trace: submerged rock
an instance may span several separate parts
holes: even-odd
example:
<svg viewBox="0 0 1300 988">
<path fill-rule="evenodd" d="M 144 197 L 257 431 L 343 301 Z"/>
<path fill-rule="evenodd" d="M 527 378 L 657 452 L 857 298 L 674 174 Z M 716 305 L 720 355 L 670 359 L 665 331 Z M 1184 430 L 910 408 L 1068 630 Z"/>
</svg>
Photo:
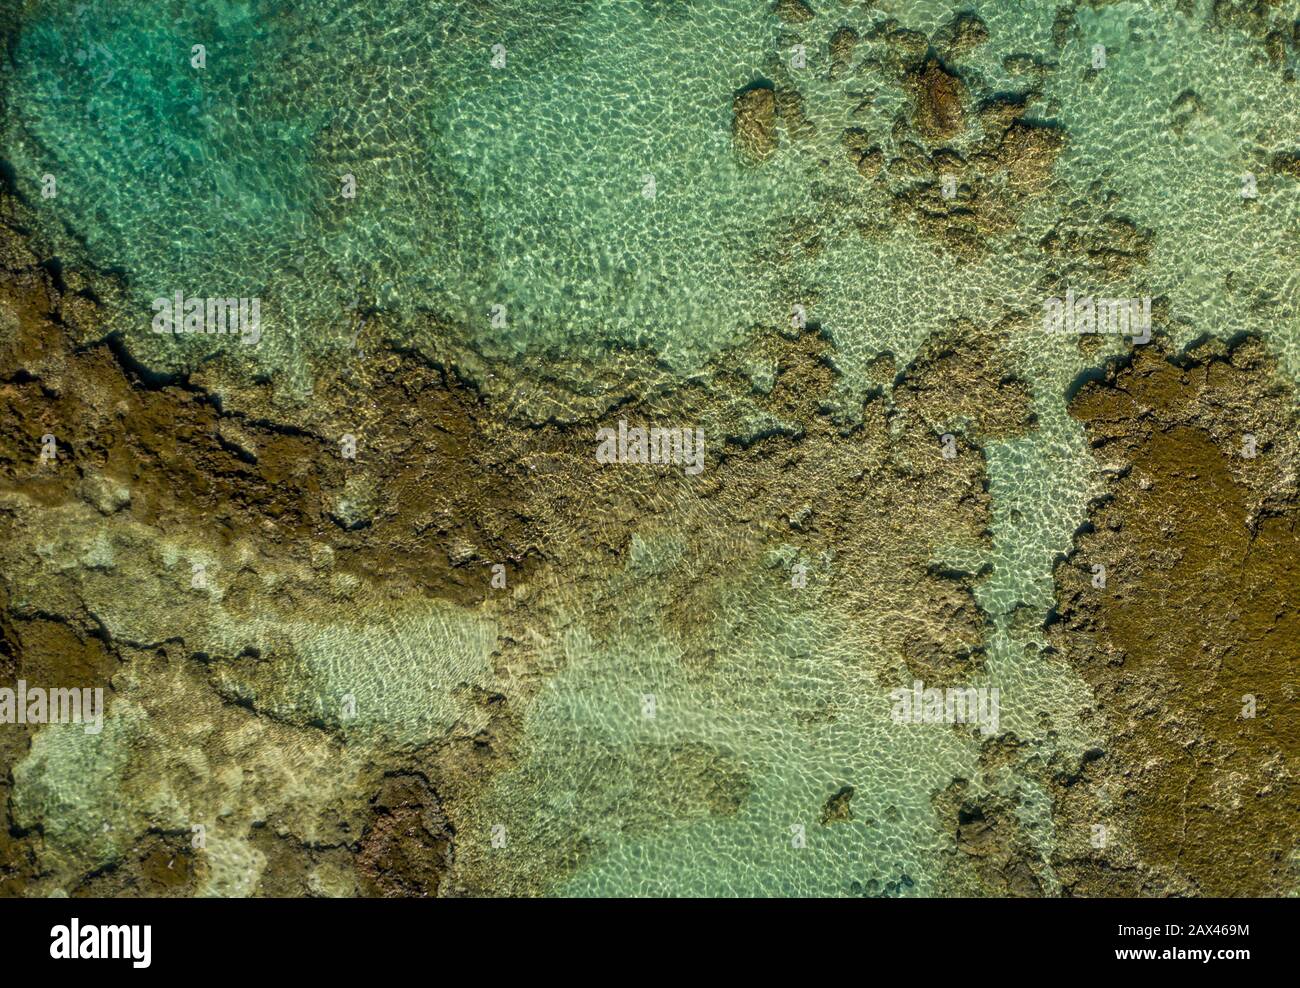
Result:
<svg viewBox="0 0 1300 988">
<path fill-rule="evenodd" d="M 1270 167 L 1273 172 L 1287 175 L 1293 178 L 1300 178 L 1300 153 L 1292 152 L 1277 152 L 1270 158 Z"/>
<path fill-rule="evenodd" d="M 97 471 L 88 470 L 82 480 L 81 487 L 82 497 L 103 515 L 110 515 L 131 504 L 131 493 L 128 487 L 103 475 Z"/>
<path fill-rule="evenodd" d="M 950 139 L 960 133 L 965 125 L 965 108 L 966 88 L 959 77 L 947 70 L 937 58 L 930 58 L 910 81 L 914 103 L 913 122 L 917 130 L 930 141 Z"/>
<path fill-rule="evenodd" d="M 815 15 L 811 8 L 801 0 L 778 0 L 775 9 L 777 16 L 786 23 L 802 23 L 813 19 Z"/>
<path fill-rule="evenodd" d="M 842 787 L 826 801 L 821 813 L 820 822 L 823 827 L 840 822 L 848 822 L 854 819 L 851 808 L 851 802 L 856 790 L 851 784 Z"/>
<path fill-rule="evenodd" d="M 833 35 L 830 42 L 830 48 L 831 66 L 829 76 L 833 81 L 849 73 L 855 49 L 860 40 L 857 32 L 848 26 L 842 26 Z"/>
<path fill-rule="evenodd" d="M 1070 415 L 1083 425 L 1090 453 L 1107 468 L 1106 491 L 1055 566 L 1056 614 L 1050 633 L 1054 645 L 1092 690 L 1098 714 L 1091 730 L 1105 743 L 1083 750 L 1077 767 L 1053 785 L 1055 831 L 1068 835 L 1056 852 L 1055 870 L 1077 895 L 1143 895 L 1158 881 L 1162 895 L 1180 887 L 1206 896 L 1285 895 L 1295 887 L 1295 806 L 1300 787 L 1290 769 L 1300 752 L 1295 723 L 1295 670 L 1300 666 L 1295 621 L 1300 551 L 1295 536 L 1300 510 L 1295 467 L 1300 450 L 1289 384 L 1274 355 L 1255 337 L 1232 343 L 1210 341 L 1173 355 L 1153 341 L 1083 385 L 1069 405 Z M 1088 841 L 1098 822 L 1123 839 Z M 1092 577 L 1098 560 L 1113 574 L 1103 588 Z"/>
<path fill-rule="evenodd" d="M 990 38 L 986 24 L 976 15 L 968 12 L 962 12 L 957 15 L 934 35 L 934 45 L 950 55 L 963 54 L 985 43 Z"/>
<path fill-rule="evenodd" d="M 1189 124 L 1194 120 L 1204 115 L 1205 111 L 1204 102 L 1194 90 L 1186 89 L 1171 103 L 1170 110 L 1172 117 L 1171 127 L 1175 133 L 1181 135 Z"/>
<path fill-rule="evenodd" d="M 789 136 L 797 140 L 806 140 L 815 136 L 817 128 L 806 115 L 802 96 L 798 91 L 791 89 L 782 89 L 775 94 L 777 117 Z"/>
<path fill-rule="evenodd" d="M 378 486 L 370 476 L 355 474 L 347 478 L 342 492 L 333 501 L 328 510 L 329 516 L 341 527 L 346 530 L 355 530 L 372 525 L 380 508 Z"/>
<path fill-rule="evenodd" d="M 754 85 L 740 91 L 734 96 L 732 136 L 735 147 L 746 158 L 754 162 L 760 162 L 771 156 L 777 149 L 778 142 L 776 130 L 776 98 L 774 90 L 768 86 Z"/>
<path fill-rule="evenodd" d="M 437 795 L 422 777 L 411 773 L 386 778 L 381 789 L 371 800 L 373 817 L 362 838 L 357 859 L 357 870 L 367 892 L 384 897 L 426 897 L 436 895 L 444 875 L 451 865 L 454 833 L 443 811 Z"/>
</svg>

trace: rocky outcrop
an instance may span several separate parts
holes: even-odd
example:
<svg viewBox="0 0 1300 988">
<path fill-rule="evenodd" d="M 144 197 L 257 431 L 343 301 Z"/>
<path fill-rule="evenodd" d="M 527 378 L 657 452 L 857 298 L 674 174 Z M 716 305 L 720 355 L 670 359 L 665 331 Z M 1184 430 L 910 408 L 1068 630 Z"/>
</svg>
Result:
<svg viewBox="0 0 1300 988">
<path fill-rule="evenodd" d="M 965 125 L 966 115 L 965 106 L 966 88 L 959 76 L 949 70 L 936 58 L 930 58 L 907 81 L 913 100 L 913 123 L 917 131 L 930 142 L 948 141 L 960 134 Z"/>
<path fill-rule="evenodd" d="M 784 22 L 790 24 L 804 23 L 813 19 L 815 14 L 811 7 L 803 0 L 776 0 L 775 13 Z"/>
<path fill-rule="evenodd" d="M 841 26 L 831 38 L 829 47 L 831 63 L 829 74 L 830 79 L 835 80 L 848 75 L 851 69 L 854 52 L 860 40 L 857 32 L 849 27 Z"/>
<path fill-rule="evenodd" d="M 975 13 L 961 12 L 936 32 L 932 40 L 934 45 L 948 58 L 964 55 L 988 41 L 989 33 L 986 25 Z"/>
<path fill-rule="evenodd" d="M 768 85 L 754 84 L 740 91 L 733 97 L 733 115 L 732 134 L 734 146 L 743 158 L 752 163 L 762 162 L 774 154 L 778 146 L 776 109 L 777 105 L 775 90 Z"/>
<path fill-rule="evenodd" d="M 851 804 L 855 791 L 853 786 L 846 785 L 842 787 L 834 794 L 828 798 L 822 809 L 820 817 L 820 822 L 823 827 L 842 822 L 848 822 L 854 820 Z"/>
<path fill-rule="evenodd" d="M 1073 894 L 1144 894 L 1153 880 L 1165 889 L 1212 896 L 1285 895 L 1300 878 L 1295 849 L 1294 808 L 1300 796 L 1297 669 L 1300 665 L 1300 596 L 1293 575 L 1300 570 L 1300 490 L 1296 489 L 1300 442 L 1290 394 L 1261 343 L 1248 338 L 1233 346 L 1213 341 L 1181 355 L 1146 346 L 1080 389 L 1070 411 L 1082 424 L 1107 486 L 1067 556 L 1055 568 L 1057 606 L 1049 627 L 1055 648 L 1091 687 L 1096 705 L 1092 728 L 1109 742 L 1055 784 L 1060 878 Z"/>
</svg>

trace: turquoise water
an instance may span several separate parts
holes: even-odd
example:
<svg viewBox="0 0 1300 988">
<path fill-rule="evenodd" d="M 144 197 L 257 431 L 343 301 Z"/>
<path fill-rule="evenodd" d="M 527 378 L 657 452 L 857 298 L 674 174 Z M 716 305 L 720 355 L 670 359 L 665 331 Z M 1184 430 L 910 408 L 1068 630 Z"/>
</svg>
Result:
<svg viewBox="0 0 1300 988">
<path fill-rule="evenodd" d="M 730 147 L 731 91 L 757 78 L 775 43 L 776 26 L 751 4 L 433 4 L 396 2 L 289 12 L 279 3 L 138 6 L 51 4 L 21 34 L 18 121 L 10 136 L 21 187 L 35 196 L 39 175 L 56 174 L 61 191 L 45 210 L 78 232 L 93 260 L 131 275 L 119 324 L 143 354 L 168 362 L 179 343 L 146 336 L 148 300 L 180 288 L 205 294 L 262 295 L 271 332 L 255 359 L 283 373 L 345 341 L 345 312 L 359 295 L 418 339 L 432 317 L 464 324 L 482 345 L 508 353 L 548 345 L 584 346 L 645 340 L 670 348 L 709 348 L 773 314 L 776 272 L 766 272 L 754 249 L 792 208 L 783 198 L 805 166 L 790 158 L 757 175 L 742 175 Z M 206 69 L 190 66 L 190 45 L 207 43 Z M 488 312 L 504 305 L 507 325 L 492 328 Z M 505 45 L 505 67 L 492 68 L 493 45 Z M 345 174 L 356 177 L 356 198 L 341 195 Z"/>
<path fill-rule="evenodd" d="M 780 325 L 797 302 L 832 332 L 847 361 L 886 349 L 905 354 L 951 317 L 1017 309 L 1036 299 L 1044 260 L 1034 238 L 1053 216 L 1027 217 L 997 257 L 971 269 L 915 239 L 905 223 L 881 240 L 857 236 L 854 223 L 880 209 L 838 146 L 850 124 L 883 141 L 906 96 L 870 58 L 885 46 L 861 43 L 858 72 L 830 82 L 826 41 L 840 24 L 865 32 L 886 15 L 928 34 L 959 8 L 945 3 L 853 5 L 830 3 L 814 22 L 786 26 L 756 1 L 529 3 L 185 4 L 43 3 L 22 29 L 6 143 L 21 190 L 40 205 L 51 230 L 72 231 L 93 262 L 128 276 L 114 322 L 141 353 L 160 363 L 194 358 L 227 341 L 151 339 L 148 301 L 179 289 L 206 295 L 261 295 L 269 338 L 250 359 L 287 377 L 350 338 L 350 307 L 359 299 L 384 311 L 399 333 L 418 340 L 436 331 L 430 320 L 466 327 L 478 345 L 504 355 L 555 346 L 593 354 L 613 343 L 644 342 L 683 366 L 760 325 Z M 1030 52 L 1060 67 L 1046 78 L 1039 115 L 1060 122 L 1073 139 L 1057 170 L 1066 186 L 1047 208 L 1110 190 L 1137 225 L 1162 231 L 1145 288 L 1177 294 L 1176 317 L 1205 332 L 1221 324 L 1214 288 L 1225 265 L 1251 271 L 1251 289 L 1272 294 L 1294 320 L 1293 274 L 1282 262 L 1298 208 L 1286 177 L 1265 176 L 1268 152 L 1294 147 L 1297 119 L 1293 85 L 1260 66 L 1261 50 L 1245 33 L 1210 29 L 1164 5 L 1115 4 L 1078 12 L 1078 36 L 1058 52 L 1050 43 L 1055 5 L 976 5 L 993 39 L 957 62 L 977 93 L 1023 92 L 1030 82 L 1002 65 L 1007 54 Z M 761 169 L 742 164 L 729 142 L 732 92 L 760 78 L 800 90 L 817 137 L 790 140 Z M 1190 89 L 1205 107 L 1179 135 L 1172 132 L 1170 104 Z M 1260 175 L 1260 199 L 1243 209 L 1238 174 L 1252 169 Z M 1091 43 L 1108 44 L 1107 69 L 1087 79 Z M 807 44 L 808 68 L 788 66 L 792 44 Z M 57 177 L 58 197 L 39 199 L 42 175 Z M 191 67 L 191 45 L 207 46 L 206 68 Z M 356 198 L 342 197 L 343 175 L 356 176 Z M 815 255 L 799 248 L 811 229 L 820 241 Z M 1253 325 L 1248 311 L 1230 315 L 1236 329 Z M 504 306 L 504 325 L 491 325 L 492 306 Z M 504 46 L 505 66 L 493 68 L 494 45 Z"/>
<path fill-rule="evenodd" d="M 784 321 L 799 303 L 833 343 L 845 397 L 868 390 L 867 365 L 885 351 L 903 368 L 925 341 L 962 318 L 987 328 L 1009 318 L 1016 370 L 1031 384 L 1038 429 L 987 448 L 993 509 L 991 572 L 977 592 L 990 623 L 987 677 L 1010 695 L 1002 725 L 1023 739 L 1042 740 L 1041 710 L 1054 711 L 1054 744 L 1075 751 L 1091 740 L 1073 716 L 1085 703 L 1081 683 L 1042 654 L 1016 610 L 1042 615 L 1051 604 L 1051 568 L 1099 487 L 1094 464 L 1064 406 L 1070 382 L 1103 357 L 1037 331 L 1040 300 L 1066 281 L 1084 291 L 1164 298 L 1156 328 L 1180 345 L 1204 334 L 1261 333 L 1300 381 L 1296 266 L 1300 183 L 1267 167 L 1273 153 L 1300 150 L 1294 47 L 1274 66 L 1250 27 L 1211 24 L 1209 2 L 1082 6 L 1062 48 L 1052 44 L 1057 3 L 818 2 L 814 21 L 786 26 L 759 0 L 440 3 L 371 0 L 344 4 L 51 2 L 37 6 L 20 33 L 3 148 L 47 238 L 72 261 L 119 274 L 122 290 L 107 296 L 109 324 L 147 364 L 174 368 L 232 348 L 246 375 L 268 375 L 285 393 L 305 398 L 317 371 L 350 344 L 355 304 L 374 310 L 392 339 L 428 349 L 452 339 L 504 371 L 555 354 L 598 361 L 621 346 L 642 345 L 679 373 Z M 742 633 L 722 669 L 688 676 L 673 643 L 656 629 L 655 583 L 623 587 L 638 630 L 596 642 L 580 617 L 550 631 L 546 666 L 562 668 L 523 717 L 527 755 L 469 811 L 479 833 L 500 822 L 515 836 L 507 865 L 466 839 L 465 867 L 544 875 L 548 890 L 581 894 L 750 893 L 852 894 L 907 879 L 904 895 L 936 890 L 946 846 L 929 793 L 977 770 L 977 744 L 950 733 L 897 732 L 888 721 L 889 658 L 835 617 L 835 602 L 793 621 L 756 576 L 731 593 Z M 974 102 L 1034 85 L 1007 57 L 1028 52 L 1049 65 L 1030 116 L 1057 123 L 1069 137 L 1049 182 L 981 257 L 960 260 L 920 233 L 845 157 L 841 133 L 856 126 L 884 145 L 910 100 L 886 67 L 884 44 L 862 41 L 849 76 L 829 79 L 828 38 L 843 24 L 863 35 L 887 15 L 928 36 L 960 9 L 979 13 L 991 40 L 956 60 Z M 153 336 L 149 300 L 176 292 L 263 298 L 263 342 Z M 782 128 L 775 156 L 754 167 L 731 147 L 732 94 L 757 79 L 800 92 L 816 135 L 800 139 Z M 1096 232 L 1109 214 L 1150 232 L 1148 259 L 1125 273 L 1082 270 L 1041 246 L 1060 224 Z M 400 683 L 410 643 L 376 629 L 352 652 L 291 628 L 309 647 L 302 689 L 335 699 L 372 652 Z M 465 643 L 460 659 L 410 678 L 411 688 L 451 693 L 453 675 L 487 683 L 486 643 L 478 615 L 436 616 L 437 639 Z M 364 706 L 363 729 L 436 741 L 459 709 L 440 692 L 431 713 L 399 706 L 383 724 Z M 819 828 L 815 819 L 825 797 L 852 781 L 856 824 Z M 830 697 L 840 712 L 833 724 L 800 718 Z M 658 698 L 653 721 L 635 715 L 644 692 Z M 1300 4 L 1280 3 L 1268 15 L 1292 24 Z M 1241 199 L 1242 173 L 1257 175 L 1258 198 Z M 1090 73 L 1092 45 L 1107 46 L 1107 67 Z M 808 68 L 789 65 L 794 44 L 807 44 Z M 969 151 L 980 138 L 975 123 L 953 143 Z M 810 840 L 795 850 L 789 827 L 802 822 Z M 191 45 L 206 44 L 206 67 L 191 67 Z M 44 174 L 57 177 L 58 196 L 40 198 Z M 218 643 L 253 632 L 206 631 Z M 342 196 L 344 175 L 356 177 L 356 198 Z M 1196 111 L 1174 109 L 1188 91 Z"/>
</svg>

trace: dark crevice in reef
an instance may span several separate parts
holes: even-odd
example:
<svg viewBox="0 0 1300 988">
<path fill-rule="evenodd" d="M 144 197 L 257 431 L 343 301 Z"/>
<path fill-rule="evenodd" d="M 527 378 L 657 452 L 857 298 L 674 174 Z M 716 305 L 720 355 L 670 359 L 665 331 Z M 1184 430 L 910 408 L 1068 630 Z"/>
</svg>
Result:
<svg viewBox="0 0 1300 988">
<path fill-rule="evenodd" d="M 135 357 L 128 348 L 121 333 L 113 333 L 105 337 L 103 342 L 118 364 L 132 382 L 148 390 L 159 391 L 169 387 L 181 388 L 206 397 L 216 405 L 217 400 L 189 383 L 187 374 L 176 372 L 162 372 L 150 368 Z"/>
</svg>

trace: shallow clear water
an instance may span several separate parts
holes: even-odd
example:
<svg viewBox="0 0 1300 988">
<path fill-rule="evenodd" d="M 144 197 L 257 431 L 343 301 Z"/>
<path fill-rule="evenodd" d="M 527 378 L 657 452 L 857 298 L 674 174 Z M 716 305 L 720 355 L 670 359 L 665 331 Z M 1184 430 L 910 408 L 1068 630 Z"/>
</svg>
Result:
<svg viewBox="0 0 1300 988">
<path fill-rule="evenodd" d="M 867 391 L 866 364 L 886 350 L 904 367 L 925 340 L 962 317 L 985 327 L 1018 313 L 1017 369 L 1031 383 L 1039 429 L 988 449 L 994 520 L 990 575 L 978 592 L 992 626 L 987 677 L 1011 696 L 1002 725 L 1026 739 L 1041 734 L 1036 711 L 1060 710 L 1058 746 L 1080 747 L 1089 739 L 1068 714 L 1083 704 L 1081 684 L 1009 621 L 1017 607 L 1047 611 L 1053 558 L 1066 547 L 1098 482 L 1064 398 L 1074 377 L 1102 358 L 1037 332 L 1035 313 L 1062 266 L 1039 247 L 1063 216 L 1085 221 L 1113 209 L 1153 235 L 1150 259 L 1129 277 L 1078 288 L 1168 299 L 1158 330 L 1182 344 L 1204 334 L 1261 333 L 1300 381 L 1296 264 L 1300 210 L 1296 180 L 1267 171 L 1271 153 L 1300 149 L 1300 98 L 1256 41 L 1238 29 L 1206 27 L 1207 5 L 1115 3 L 1077 11 L 1078 36 L 1053 47 L 1054 2 L 819 4 L 815 21 L 785 26 L 759 0 L 442 3 L 69 3 L 45 3 L 22 30 L 4 145 L 21 191 L 38 208 L 42 230 L 73 261 L 121 273 L 124 291 L 109 301 L 111 324 L 145 363 L 169 368 L 227 348 L 291 393 L 306 395 L 314 367 L 348 344 L 351 306 L 361 297 L 399 338 L 428 347 L 452 324 L 503 373 L 548 353 L 597 360 L 622 344 L 645 345 L 683 374 L 803 305 L 834 344 L 846 395 Z M 979 746 L 948 732 L 893 731 L 877 658 L 836 620 L 834 601 L 795 617 L 750 573 L 729 594 L 744 634 L 719 668 L 688 675 L 658 625 L 655 583 L 626 582 L 627 632 L 599 643 L 584 632 L 580 601 L 547 647 L 564 666 L 525 713 L 526 756 L 491 785 L 473 821 L 517 834 L 508 864 L 553 891 L 580 894 L 852 893 L 908 879 L 900 894 L 932 892 L 945 850 L 928 794 L 974 771 Z M 1051 192 L 1033 200 L 986 257 L 959 262 L 904 221 L 871 238 L 857 230 L 877 206 L 841 148 L 841 131 L 855 125 L 883 141 L 907 98 L 876 66 L 830 81 L 826 41 L 841 23 L 865 32 L 885 15 L 928 35 L 960 9 L 978 11 L 991 40 L 957 62 L 974 93 L 1024 91 L 1003 58 L 1025 51 L 1055 63 L 1033 112 L 1067 131 Z M 332 694 L 364 664 L 403 673 L 406 628 L 450 645 L 460 658 L 410 678 L 408 690 L 450 691 L 457 677 L 484 678 L 488 637 L 475 614 L 403 617 L 403 633 L 340 649 L 332 631 L 309 648 L 301 683 L 285 686 L 286 704 Z M 818 134 L 754 168 L 735 155 L 730 136 L 733 92 L 760 78 L 799 89 Z M 263 343 L 152 335 L 150 300 L 176 292 L 263 298 Z M 427 713 L 404 708 L 354 731 L 435 740 L 457 710 L 445 696 Z M 829 793 L 852 782 L 861 826 L 818 828 L 815 816 Z M 1191 89 L 1203 109 L 1175 129 L 1174 101 Z M 832 702 L 840 714 L 833 723 L 811 723 L 797 715 Z M 1090 75 L 1091 45 L 1107 45 L 1107 68 Z M 790 45 L 808 43 L 808 68 L 789 67 Z M 1258 175 L 1258 199 L 1241 199 L 1242 173 Z M 656 694 L 657 717 L 639 716 L 642 693 Z M 790 826 L 807 825 L 808 847 L 792 848 Z M 57 176 L 57 198 L 39 197 L 43 174 Z M 206 44 L 206 68 L 190 66 L 191 45 Z M 356 198 L 340 194 L 345 174 L 356 177 Z"/>
</svg>

